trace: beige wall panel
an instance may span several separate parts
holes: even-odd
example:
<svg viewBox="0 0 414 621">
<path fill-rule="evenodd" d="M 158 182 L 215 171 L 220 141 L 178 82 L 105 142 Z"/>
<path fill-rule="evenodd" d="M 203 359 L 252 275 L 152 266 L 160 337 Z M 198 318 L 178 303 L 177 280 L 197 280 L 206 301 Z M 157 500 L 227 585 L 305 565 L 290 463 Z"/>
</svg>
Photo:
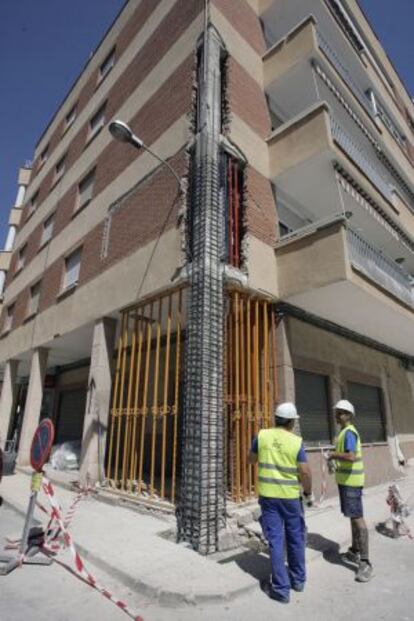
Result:
<svg viewBox="0 0 414 621">
<path fill-rule="evenodd" d="M 275 253 L 273 248 L 259 240 L 254 236 L 248 235 L 246 240 L 247 254 L 248 285 L 251 289 L 263 292 L 273 297 L 279 297 L 278 290 L 278 277 L 277 273 Z"/>
<path fill-rule="evenodd" d="M 316 108 L 303 114 L 274 132 L 268 141 L 269 147 L 269 167 L 270 177 L 274 178 L 290 168 L 326 150 L 331 147 L 329 119 L 328 111 L 325 106 L 319 104 Z"/>
<path fill-rule="evenodd" d="M 20 222 L 22 213 L 22 209 L 20 208 L 12 208 L 10 212 L 8 225 L 17 226 L 21 223 Z"/>
<path fill-rule="evenodd" d="M 264 57 L 264 88 L 267 89 L 272 82 L 292 68 L 298 61 L 302 61 L 308 54 L 315 53 L 317 47 L 316 42 L 314 24 L 310 22 L 305 26 L 301 26 L 300 30 L 287 39 L 282 42 L 277 44 L 270 48 Z"/>
<path fill-rule="evenodd" d="M 232 114 L 230 129 L 230 138 L 238 147 L 242 152 L 248 161 L 250 165 L 265 177 L 269 179 L 269 152 L 266 142 L 255 132 L 238 116 Z"/>
<path fill-rule="evenodd" d="M 12 253 L 12 251 L 7 251 L 1 250 L 0 253 L 0 270 L 8 271 L 10 265 Z"/>
<path fill-rule="evenodd" d="M 276 252 L 276 259 L 280 297 L 284 298 L 346 279 L 348 276 L 345 233 L 341 225 L 337 225 L 313 234 L 305 236 L 278 248 Z"/>
</svg>

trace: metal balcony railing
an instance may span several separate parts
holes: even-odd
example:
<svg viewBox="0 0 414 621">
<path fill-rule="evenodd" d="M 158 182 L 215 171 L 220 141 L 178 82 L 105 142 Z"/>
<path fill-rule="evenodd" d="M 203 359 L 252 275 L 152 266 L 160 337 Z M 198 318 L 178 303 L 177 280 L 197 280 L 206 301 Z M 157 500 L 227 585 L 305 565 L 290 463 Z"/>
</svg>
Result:
<svg viewBox="0 0 414 621">
<path fill-rule="evenodd" d="M 347 236 L 349 255 L 352 265 L 380 286 L 388 291 L 410 306 L 414 307 L 414 291 L 410 275 L 396 263 L 391 259 L 383 254 L 362 237 L 349 227 L 347 230 Z"/>
<path fill-rule="evenodd" d="M 392 194 L 391 187 L 383 177 L 377 167 L 373 165 L 368 156 L 347 132 L 343 128 L 336 119 L 331 116 L 331 129 L 333 138 L 348 155 L 375 185 L 388 201 L 392 202 Z"/>
<path fill-rule="evenodd" d="M 336 52 L 334 50 L 319 31 L 317 31 L 317 36 L 318 44 L 323 53 L 325 54 L 335 68 L 338 73 L 349 87 L 361 105 L 369 115 L 371 117 L 373 117 L 372 107 L 366 96 L 353 79 L 348 69 L 344 66 Z"/>
</svg>

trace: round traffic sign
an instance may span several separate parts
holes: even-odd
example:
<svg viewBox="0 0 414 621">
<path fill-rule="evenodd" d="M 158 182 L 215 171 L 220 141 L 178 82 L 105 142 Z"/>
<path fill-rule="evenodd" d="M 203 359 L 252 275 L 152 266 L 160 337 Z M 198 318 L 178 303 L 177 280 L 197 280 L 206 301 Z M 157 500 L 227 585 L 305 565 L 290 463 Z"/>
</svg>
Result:
<svg viewBox="0 0 414 621">
<path fill-rule="evenodd" d="M 49 456 L 54 438 L 54 425 L 50 419 L 44 419 L 39 425 L 36 430 L 32 442 L 30 456 L 32 468 L 37 472 L 41 472 L 43 467 Z"/>
</svg>

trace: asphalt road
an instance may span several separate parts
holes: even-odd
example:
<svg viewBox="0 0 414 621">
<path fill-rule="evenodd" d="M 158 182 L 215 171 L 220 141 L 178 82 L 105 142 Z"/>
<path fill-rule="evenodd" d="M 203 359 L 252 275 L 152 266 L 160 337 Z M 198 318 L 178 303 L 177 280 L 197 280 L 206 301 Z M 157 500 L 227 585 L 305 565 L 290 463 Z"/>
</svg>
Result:
<svg viewBox="0 0 414 621">
<path fill-rule="evenodd" d="M 90 568 L 106 587 L 110 589 L 123 599 L 147 621 L 219 621 L 223 620 L 252 621 L 261 617 L 303 621 L 348 621 L 353 618 L 359 621 L 414 621 L 414 541 L 406 539 L 392 540 L 374 532 L 371 536 L 371 545 L 375 576 L 369 584 L 355 583 L 353 568 L 342 564 L 337 554 L 333 553 L 310 563 L 308 569 L 308 583 L 304 594 L 293 594 L 290 605 L 282 605 L 269 599 L 258 589 L 228 604 L 169 609 L 154 605 L 140 595 L 133 594 L 100 571 Z M 5 577 L 0 576 L 0 619 L 7 621 L 44 621 L 52 618 L 56 621 L 121 621 L 129 618 L 102 596 L 59 565 L 54 564 L 49 567 L 24 566 Z M 22 518 L 3 506 L 0 510 L 0 543 L 8 535 L 20 533 L 22 526 Z M 267 571 L 268 561 L 266 557 L 247 554 L 244 561 L 245 570 L 258 577 Z"/>
</svg>

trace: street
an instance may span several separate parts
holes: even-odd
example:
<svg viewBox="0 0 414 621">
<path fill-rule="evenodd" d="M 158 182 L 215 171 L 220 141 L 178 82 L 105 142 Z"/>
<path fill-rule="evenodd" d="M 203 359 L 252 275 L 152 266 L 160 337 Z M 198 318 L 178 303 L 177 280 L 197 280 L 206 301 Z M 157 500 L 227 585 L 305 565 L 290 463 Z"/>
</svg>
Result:
<svg viewBox="0 0 414 621">
<path fill-rule="evenodd" d="M 268 600 L 258 588 L 232 602 L 219 605 L 206 605 L 175 608 L 159 607 L 141 595 L 133 593 L 87 563 L 88 567 L 101 583 L 143 617 L 145 621 L 190 620 L 210 621 L 223 619 L 247 621 L 262 615 L 276 615 L 281 619 L 305 619 L 309 621 L 335 619 L 345 621 L 354 616 L 360 621 L 382 620 L 409 621 L 414 620 L 414 591 L 412 587 L 412 578 L 414 570 L 414 541 L 405 538 L 395 541 L 374 532 L 371 536 L 372 557 L 375 570 L 375 578 L 368 584 L 355 583 L 352 568 L 343 565 L 335 549 L 308 564 L 308 586 L 303 594 L 294 593 L 288 606 Z M 8 621 L 42 621 L 51 617 L 58 621 L 69 621 L 76 617 L 79 621 L 106 620 L 120 621 L 129 617 L 100 594 L 55 562 L 51 567 L 26 566 L 1 579 L 0 599 L 2 618 Z M 267 572 L 268 560 L 266 556 L 245 552 L 235 559 L 243 569 L 260 578 Z M 7 507 L 2 507 L 0 517 L 0 539 L 3 545 L 5 536 L 20 533 L 23 519 Z"/>
</svg>

